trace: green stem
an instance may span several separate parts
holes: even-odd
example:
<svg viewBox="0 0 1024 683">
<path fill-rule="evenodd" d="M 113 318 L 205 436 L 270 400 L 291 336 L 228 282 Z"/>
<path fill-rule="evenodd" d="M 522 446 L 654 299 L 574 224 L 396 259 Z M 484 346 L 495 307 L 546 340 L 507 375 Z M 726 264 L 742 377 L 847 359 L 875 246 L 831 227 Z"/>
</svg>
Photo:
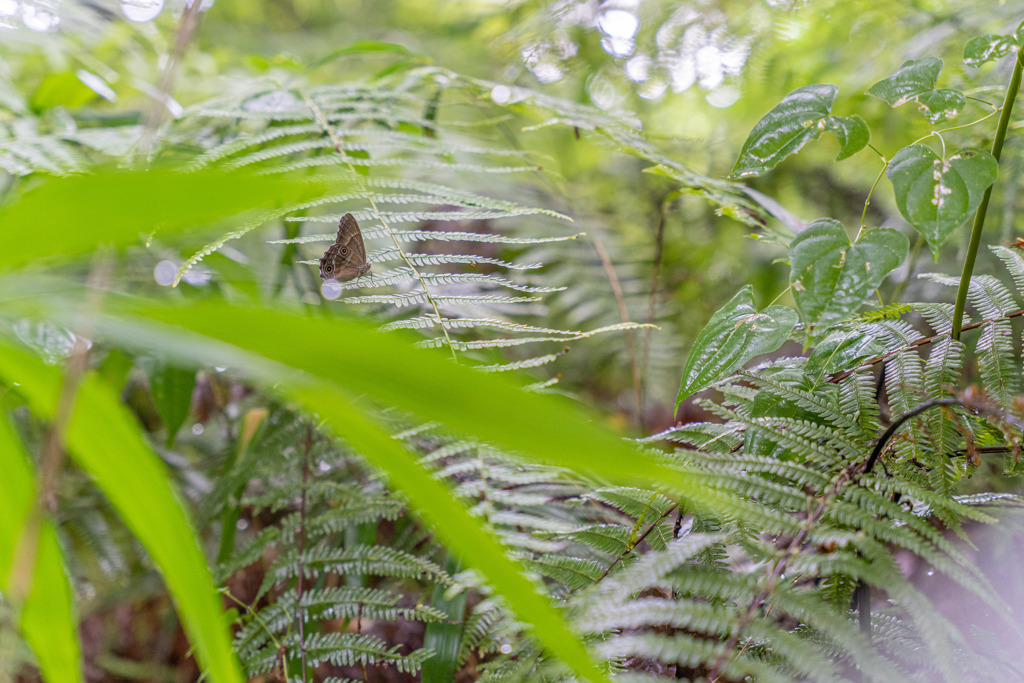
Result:
<svg viewBox="0 0 1024 683">
<path fill-rule="evenodd" d="M 976 214 L 956 300 L 953 319 L 952 338 L 959 341 L 968 290 L 981 240 L 981 236 L 992 189 L 990 185 L 984 193 Z M 1006 93 L 991 151 L 994 158 L 998 162 L 1006 135 L 1014 101 L 1018 92 L 1024 70 L 1021 51 L 1018 50 L 1014 68 Z"/>
</svg>

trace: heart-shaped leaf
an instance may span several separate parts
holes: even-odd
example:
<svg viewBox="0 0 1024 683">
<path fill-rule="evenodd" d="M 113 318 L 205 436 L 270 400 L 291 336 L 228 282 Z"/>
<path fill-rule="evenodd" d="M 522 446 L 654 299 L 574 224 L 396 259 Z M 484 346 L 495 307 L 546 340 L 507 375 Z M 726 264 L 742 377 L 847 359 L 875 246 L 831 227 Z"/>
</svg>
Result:
<svg viewBox="0 0 1024 683">
<path fill-rule="evenodd" d="M 698 336 L 691 350 L 684 369 L 676 406 L 692 394 L 729 375 L 755 357 L 778 349 L 789 337 L 797 322 L 796 312 L 785 306 L 770 306 L 758 313 L 753 299 L 752 288 L 748 285 L 741 289 L 725 306 L 718 310 Z"/>
<path fill-rule="evenodd" d="M 858 309 L 888 274 L 904 261 L 909 250 L 909 242 L 903 234 L 891 228 L 877 228 L 866 231 L 856 243 L 851 243 L 841 223 L 827 218 L 815 221 L 791 243 L 789 254 L 792 267 L 791 282 L 797 307 L 808 324 L 822 329 L 847 318 Z"/>
<path fill-rule="evenodd" d="M 756 124 L 745 142 L 731 173 L 731 177 L 745 177 L 763 174 L 773 168 L 786 157 L 798 151 L 808 142 L 819 138 L 823 131 L 828 130 L 837 134 L 841 144 L 841 150 L 837 160 L 845 159 L 865 147 L 870 137 L 867 125 L 860 117 L 831 117 L 830 112 L 838 91 L 835 85 L 815 84 L 802 87 L 791 92 Z"/>
<path fill-rule="evenodd" d="M 911 101 L 917 101 L 920 109 L 931 124 L 956 118 L 966 103 L 966 96 L 958 90 L 948 89 L 935 90 L 935 85 L 943 67 L 942 60 L 932 57 L 905 62 L 895 74 L 874 84 L 866 93 L 881 99 L 894 108 Z"/>
<path fill-rule="evenodd" d="M 943 63 L 941 59 L 931 57 L 918 60 L 912 60 L 905 62 L 895 74 L 876 83 L 867 90 L 867 94 L 880 98 L 892 107 L 897 107 L 924 93 L 934 90 L 937 79 L 943 67 Z"/>
<path fill-rule="evenodd" d="M 955 119 L 966 104 L 966 97 L 961 91 L 950 89 L 940 89 L 919 95 L 916 99 L 921 111 L 929 122 L 933 124 Z"/>
<path fill-rule="evenodd" d="M 906 220 L 924 236 L 935 256 L 954 230 L 966 220 L 977 208 L 985 191 L 997 178 L 998 165 L 994 157 L 985 150 L 961 150 L 942 160 L 929 147 L 918 144 L 901 149 L 887 166 L 886 173 L 893 185 L 898 208 Z"/>
<path fill-rule="evenodd" d="M 994 34 L 987 34 L 970 39 L 964 47 L 963 61 L 966 65 L 976 68 L 989 61 L 996 61 L 1007 55 L 1018 46 L 1015 36 Z"/>
</svg>

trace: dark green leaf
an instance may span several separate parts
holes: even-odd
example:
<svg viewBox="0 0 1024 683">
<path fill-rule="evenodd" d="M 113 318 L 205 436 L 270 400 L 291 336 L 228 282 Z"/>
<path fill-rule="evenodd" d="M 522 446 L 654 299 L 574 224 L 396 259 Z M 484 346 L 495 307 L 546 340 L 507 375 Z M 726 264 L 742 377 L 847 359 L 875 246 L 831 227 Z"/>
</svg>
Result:
<svg viewBox="0 0 1024 683">
<path fill-rule="evenodd" d="M 823 328 L 845 319 L 856 311 L 889 273 L 904 261 L 909 250 L 909 242 L 905 236 L 892 228 L 877 228 L 866 231 L 855 245 L 851 243 L 842 225 L 837 221 L 825 218 L 817 220 L 793 240 L 790 247 L 791 281 L 797 307 L 808 324 Z"/>
<path fill-rule="evenodd" d="M 895 74 L 874 84 L 865 92 L 881 99 L 893 107 L 899 106 L 919 95 L 929 92 L 933 90 L 943 66 L 942 60 L 934 57 L 929 57 L 918 60 L 912 60 L 905 62 Z"/>
<path fill-rule="evenodd" d="M 676 402 L 676 407 L 692 394 L 727 376 L 757 356 L 777 350 L 787 339 L 798 321 L 794 310 L 784 306 L 771 306 L 758 313 L 753 299 L 752 288 L 748 285 L 741 289 L 725 306 L 718 310 L 698 336 L 688 356 Z"/>
<path fill-rule="evenodd" d="M 816 84 L 802 87 L 789 93 L 786 97 L 757 123 L 745 142 L 734 167 L 731 172 L 732 177 L 744 177 L 762 174 L 773 168 L 786 157 L 798 151 L 809 141 L 818 139 L 824 130 L 828 130 L 837 134 L 841 143 L 841 149 L 838 159 L 844 159 L 857 152 L 867 144 L 869 137 L 867 125 L 858 117 L 831 117 L 830 112 L 838 90 L 834 85 Z"/>
<path fill-rule="evenodd" d="M 996 179 L 999 165 L 989 152 L 982 150 L 961 150 L 942 160 L 927 146 L 916 144 L 900 150 L 887 166 L 886 175 L 893 184 L 898 208 L 910 224 L 924 236 L 935 255 L 955 229 L 965 221 L 977 208 L 985 191 Z"/>
<path fill-rule="evenodd" d="M 448 621 L 427 623 L 424 635 L 424 647 L 433 650 L 433 656 L 424 663 L 421 671 L 422 683 L 446 683 L 453 680 L 462 640 L 467 592 L 461 589 L 452 597 L 447 596 L 448 588 L 439 583 L 435 586 L 430 605 L 448 615 Z M 445 571 L 452 575 L 456 574 L 460 569 L 460 564 L 455 557 L 450 555 L 445 562 Z"/>
<path fill-rule="evenodd" d="M 825 130 L 834 133 L 840 141 L 840 152 L 836 159 L 838 161 L 848 158 L 865 147 L 870 139 L 870 132 L 866 122 L 860 116 L 844 117 L 830 117 L 824 119 Z"/>
<path fill-rule="evenodd" d="M 168 448 L 172 447 L 176 434 L 190 414 L 192 393 L 195 385 L 195 369 L 181 368 L 168 364 L 162 364 L 149 373 L 150 387 L 154 404 L 162 419 L 167 430 L 166 444 Z"/>
</svg>

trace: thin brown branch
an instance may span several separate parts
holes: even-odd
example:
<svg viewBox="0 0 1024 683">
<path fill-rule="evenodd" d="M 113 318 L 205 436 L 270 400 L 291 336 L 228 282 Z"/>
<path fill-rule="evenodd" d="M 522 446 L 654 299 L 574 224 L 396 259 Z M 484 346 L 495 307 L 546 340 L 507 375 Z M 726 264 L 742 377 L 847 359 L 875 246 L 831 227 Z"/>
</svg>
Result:
<svg viewBox="0 0 1024 683">
<path fill-rule="evenodd" d="M 654 320 L 656 311 L 656 301 L 663 255 L 664 237 L 668 210 L 672 202 L 668 197 L 662 201 L 655 239 L 655 249 L 653 259 L 651 276 L 648 294 L 646 324 L 651 325 L 644 333 L 639 370 L 641 392 L 639 396 L 637 409 L 639 426 L 646 432 L 643 386 L 643 379 L 647 374 Z M 674 197 L 674 191 L 669 197 Z"/>
<path fill-rule="evenodd" d="M 620 281 L 611 260 L 600 239 L 595 235 L 591 235 L 591 240 L 601 262 L 613 291 L 621 320 L 624 324 L 631 322 Z M 642 400 L 643 389 L 641 385 L 636 347 L 633 330 L 625 330 L 627 350 L 631 363 L 632 380 L 636 404 L 637 416 L 641 420 Z"/>
<path fill-rule="evenodd" d="M 143 133 L 140 140 L 139 148 L 144 156 L 148 157 L 157 132 L 165 117 L 173 88 L 184 56 L 195 34 L 199 21 L 199 17 L 203 3 L 202 0 L 188 0 L 177 31 L 173 50 L 163 71 L 160 82 L 151 107 L 146 117 Z"/>
<path fill-rule="evenodd" d="M 300 498 L 300 523 L 298 531 L 298 560 L 297 597 L 296 602 L 297 608 L 299 641 L 303 683 L 307 682 L 307 657 L 304 633 L 305 612 L 302 604 L 304 591 L 304 577 L 303 556 L 305 548 L 306 534 L 306 514 L 307 492 L 309 476 L 309 459 L 312 448 L 313 434 L 313 425 L 308 423 L 305 435 L 302 468 L 302 482 Z"/>
<path fill-rule="evenodd" d="M 88 339 L 92 334 L 95 315 L 109 279 L 111 265 L 107 257 L 101 254 L 97 259 L 90 274 L 87 286 L 87 294 L 75 333 L 75 343 L 67 364 L 53 419 L 43 439 L 39 461 L 39 476 L 35 500 L 18 540 L 10 571 L 8 598 L 13 605 L 20 605 L 31 589 L 43 520 L 57 511 L 57 490 L 64 461 L 64 436 L 73 411 L 79 385 L 87 367 L 89 344 Z"/>
</svg>

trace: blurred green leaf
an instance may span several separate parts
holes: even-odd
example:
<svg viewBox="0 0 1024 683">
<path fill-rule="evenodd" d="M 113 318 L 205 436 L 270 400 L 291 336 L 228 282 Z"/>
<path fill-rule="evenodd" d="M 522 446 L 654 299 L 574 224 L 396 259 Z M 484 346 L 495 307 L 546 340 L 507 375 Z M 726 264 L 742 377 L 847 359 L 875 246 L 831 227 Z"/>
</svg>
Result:
<svg viewBox="0 0 1024 683">
<path fill-rule="evenodd" d="M 147 551 L 163 575 L 200 662 L 213 681 L 220 683 L 239 683 L 243 680 L 237 660 L 231 648 L 226 622 L 210 573 L 187 515 L 159 458 L 146 444 L 136 422 L 121 405 L 116 395 L 95 375 L 85 376 L 78 389 L 73 411 L 66 428 L 66 440 L 69 453 L 76 464 L 91 476 Z M 7 384 L 15 386 L 37 415 L 52 419 L 62 387 L 61 373 L 28 354 L 0 342 L 0 375 Z"/>
<path fill-rule="evenodd" d="M 790 244 L 791 280 L 795 302 L 804 319 L 809 325 L 821 328 L 827 327 L 849 317 L 858 309 L 889 273 L 903 263 L 909 251 L 909 242 L 903 234 L 891 228 L 876 228 L 865 231 L 856 243 L 851 243 L 841 223 L 832 219 L 825 218 L 814 221 Z"/>
<path fill-rule="evenodd" d="M 776 350 L 787 340 L 797 322 L 797 314 L 786 306 L 771 306 L 758 313 L 753 297 L 752 287 L 747 284 L 728 303 L 716 312 L 698 336 L 688 356 L 676 402 L 676 408 L 689 396 L 732 373 L 757 356 Z"/>
<path fill-rule="evenodd" d="M 42 112 L 59 106 L 71 109 L 76 109 L 90 102 L 97 97 L 97 93 L 89 87 L 72 71 L 61 72 L 48 74 L 42 81 L 30 98 L 30 107 L 37 112 Z"/>
<path fill-rule="evenodd" d="M 992 154 L 984 150 L 959 150 L 943 160 L 928 146 L 916 144 L 901 149 L 889 163 L 885 173 L 893 185 L 898 208 L 904 217 L 926 239 L 934 256 L 953 232 L 976 210 L 986 189 L 995 182 L 999 167 Z"/>
<path fill-rule="evenodd" d="M 791 92 L 755 125 L 744 144 L 734 167 L 730 174 L 734 178 L 760 175 L 772 169 L 786 157 L 799 151 L 807 142 L 818 139 L 825 130 L 831 131 L 839 137 L 841 149 L 837 160 L 845 159 L 865 147 L 870 137 L 867 125 L 859 116 L 847 117 L 832 117 L 830 111 L 839 90 L 835 85 L 815 84 L 799 88 Z"/>
<path fill-rule="evenodd" d="M 47 179 L 44 183 L 28 190 L 0 209 L 0 269 L 25 266 L 45 257 L 90 254 L 101 244 L 120 246 L 143 243 L 149 235 L 156 233 L 162 236 L 188 230 L 192 233 L 211 227 L 222 219 L 255 210 L 268 210 L 320 197 L 326 190 L 320 182 L 294 180 L 277 176 L 256 176 L 238 172 L 204 171 L 187 173 L 164 170 L 143 172 L 110 171 L 87 175 Z"/>
<path fill-rule="evenodd" d="M 26 523 L 36 502 L 37 484 L 29 464 L 30 460 L 4 409 L 0 414 L 0 480 L 0 588 L 5 600 L 16 609 L 20 608 L 19 625 L 25 639 L 34 651 L 44 680 L 54 683 L 75 683 L 84 680 L 73 593 L 65 567 L 55 528 L 48 517 L 38 526 L 35 540 L 26 536 Z M 30 569 L 32 577 L 19 588 L 28 592 L 20 597 L 16 585 L 26 578 L 11 573 Z M 22 554 L 34 551 L 34 564 L 17 566 L 27 559 Z"/>
</svg>

